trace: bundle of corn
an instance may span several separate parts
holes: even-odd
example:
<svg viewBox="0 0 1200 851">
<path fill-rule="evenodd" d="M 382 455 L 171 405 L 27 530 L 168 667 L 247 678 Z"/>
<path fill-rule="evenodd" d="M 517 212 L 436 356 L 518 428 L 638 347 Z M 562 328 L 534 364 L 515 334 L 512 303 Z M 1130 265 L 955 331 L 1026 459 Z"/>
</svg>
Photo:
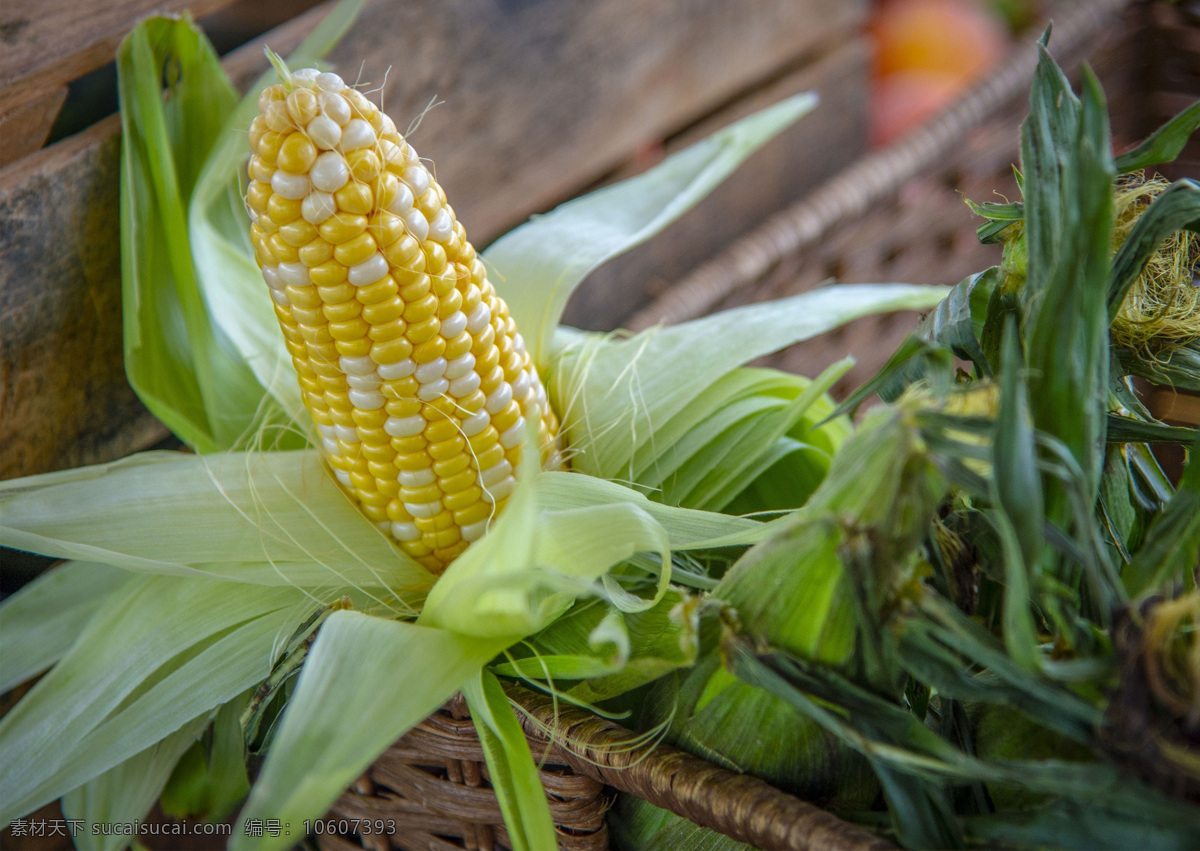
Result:
<svg viewBox="0 0 1200 851">
<path fill-rule="evenodd" d="M 835 456 L 829 474 L 805 507 L 730 569 L 709 600 L 708 642 L 695 669 L 661 686 L 642 723 L 666 724 L 675 743 L 816 795 L 842 816 L 878 828 L 908 847 L 1194 847 L 1199 840 L 1196 592 L 1200 563 L 1200 434 L 1155 422 L 1131 391 L 1130 375 L 1150 375 L 1189 387 L 1200 375 L 1188 359 L 1200 310 L 1194 295 L 1200 183 L 1120 176 L 1175 157 L 1200 123 L 1200 103 L 1187 109 L 1133 152 L 1112 157 L 1102 93 L 1088 71 L 1079 98 L 1043 49 L 1022 139 L 1023 203 L 982 206 L 981 238 L 1006 241 L 1004 264 L 960 283 L 876 378 L 843 406 L 848 410 L 876 389 L 894 404 L 874 412 Z M 736 846 L 641 802 L 622 801 L 618 834 L 627 848 L 665 848 L 662 838 L 712 849 Z M 1175 490 L 1155 463 L 1148 442 L 1190 443 L 1193 460 Z M 780 731 L 762 738 L 727 722 L 734 693 Z M 868 780 L 831 770 L 847 753 L 869 766 Z M 783 758 L 770 745 L 794 742 Z"/>
<path fill-rule="evenodd" d="M 277 66 L 240 104 L 210 47 L 190 22 L 156 17 L 123 41 L 118 58 L 123 117 L 122 226 L 127 374 L 145 404 L 197 453 L 159 453 L 0 484 L 0 543 L 68 559 L 0 608 L 0 689 L 43 675 L 0 724 L 0 822 L 60 797 L 67 816 L 96 824 L 140 819 L 158 797 L 171 812 L 220 817 L 250 793 L 233 847 L 286 847 L 393 741 L 461 689 L 472 712 L 514 848 L 549 848 L 555 835 L 529 747 L 496 677 L 527 672 L 572 681 L 592 702 L 623 695 L 696 658 L 697 634 L 671 613 L 691 591 L 711 589 L 733 559 L 778 528 L 770 513 L 796 509 L 820 483 L 849 426 L 823 394 L 846 363 L 813 381 L 741 364 L 869 313 L 935 306 L 945 288 L 896 285 L 835 288 L 623 339 L 555 327 L 570 292 L 593 267 L 656 234 L 726 177 L 750 153 L 813 106 L 813 97 L 796 97 L 732 125 L 636 178 L 567 204 L 503 237 L 482 256 L 498 273 L 486 272 L 427 167 L 377 108 L 334 76 Z M 342 4 L 289 61 L 303 68 L 350 23 L 355 4 Z M 289 825 L 291 833 L 246 830 L 264 820 Z M 245 763 L 265 757 L 251 791 Z M 554 469 L 568 452 L 572 472 Z"/>
</svg>

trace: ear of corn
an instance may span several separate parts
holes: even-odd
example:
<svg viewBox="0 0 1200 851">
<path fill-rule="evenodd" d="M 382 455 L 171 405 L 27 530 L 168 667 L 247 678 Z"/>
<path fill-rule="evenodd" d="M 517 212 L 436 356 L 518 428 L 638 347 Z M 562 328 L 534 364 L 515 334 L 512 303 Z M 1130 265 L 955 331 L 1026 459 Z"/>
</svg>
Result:
<svg viewBox="0 0 1200 851">
<path fill-rule="evenodd" d="M 513 489 L 529 421 L 535 425 L 543 461 L 557 466 L 557 421 L 525 344 L 434 177 L 386 115 L 336 75 L 305 68 L 263 91 L 249 135 L 252 152 L 246 196 L 255 251 L 326 458 L 336 478 L 369 516 L 410 555 L 433 570 L 441 570 L 483 532 Z"/>
</svg>

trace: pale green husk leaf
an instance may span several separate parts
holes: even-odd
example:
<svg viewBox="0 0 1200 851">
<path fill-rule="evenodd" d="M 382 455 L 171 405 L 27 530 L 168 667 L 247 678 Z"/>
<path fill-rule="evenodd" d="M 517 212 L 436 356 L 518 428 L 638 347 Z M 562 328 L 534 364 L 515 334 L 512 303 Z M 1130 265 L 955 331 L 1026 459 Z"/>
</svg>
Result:
<svg viewBox="0 0 1200 851">
<path fill-rule="evenodd" d="M 67 562 L 51 569 L 0 604 L 0 694 L 50 667 L 69 650 L 94 614 L 113 591 L 121 586 L 128 577 L 126 572 L 104 564 L 81 562 Z"/>
<path fill-rule="evenodd" d="M 557 847 L 556 833 L 547 800 L 529 744 L 498 679 L 486 669 L 477 677 L 468 680 L 462 690 L 477 728 L 489 771 L 489 777 L 509 831 L 513 851 L 551 851 Z"/>
<path fill-rule="evenodd" d="M 636 480 L 634 461 L 639 449 L 656 441 L 655 435 L 683 411 L 684 419 L 674 427 L 680 435 L 690 429 L 690 407 L 724 376 L 742 364 L 864 316 L 891 311 L 931 309 L 949 292 L 943 287 L 893 284 L 889 285 L 843 285 L 827 287 L 779 301 L 744 306 L 675 326 L 653 328 L 620 342 L 593 335 L 568 334 L 558 337 L 550 389 L 552 402 L 562 416 L 576 470 L 604 478 Z"/>
<path fill-rule="evenodd" d="M 398 599 L 416 601 L 433 582 L 432 575 L 390 543 L 343 495 L 323 467 L 315 450 L 260 453 L 219 453 L 203 456 L 163 452 L 142 454 L 120 461 L 0 483 L 0 543 L 52 556 L 97 561 L 140 572 L 211 576 L 251 584 L 389 589 Z"/>
<path fill-rule="evenodd" d="M 445 630 L 379 619 L 348 610 L 333 613 L 323 626 L 305 664 L 262 771 L 239 820 L 277 818 L 296 826 L 320 815 L 389 744 L 444 703 L 506 645 L 504 641 L 464 637 Z M 253 848 L 268 851 L 290 847 L 294 839 L 285 836 L 252 838 L 238 831 L 230 845 L 235 850 Z"/>
<path fill-rule="evenodd" d="M 142 751 L 201 714 L 209 712 L 267 676 L 276 644 L 303 616 L 307 598 L 295 589 L 241 586 L 208 580 L 158 576 L 133 579 L 97 612 L 70 651 L 0 723 L 0 763 L 7 768 L 0 780 L 0 821 L 4 822 L 54 799 Z"/>
<path fill-rule="evenodd" d="M 705 197 L 755 151 L 815 106 L 816 95 L 804 92 L 739 121 L 672 156 L 646 173 L 564 204 L 547 215 L 537 217 L 496 241 L 482 256 L 495 272 L 495 286 L 505 299 L 525 337 L 536 362 L 543 362 L 569 296 L 588 273 L 607 261 L 654 236 Z"/>
<path fill-rule="evenodd" d="M 160 741 L 63 796 L 61 802 L 64 818 L 82 822 L 72 836 L 76 851 L 120 851 L 130 845 L 131 837 L 112 832 L 114 827 L 120 828 L 143 821 L 159 796 L 180 756 L 190 747 L 209 721 L 207 712 Z"/>
</svg>

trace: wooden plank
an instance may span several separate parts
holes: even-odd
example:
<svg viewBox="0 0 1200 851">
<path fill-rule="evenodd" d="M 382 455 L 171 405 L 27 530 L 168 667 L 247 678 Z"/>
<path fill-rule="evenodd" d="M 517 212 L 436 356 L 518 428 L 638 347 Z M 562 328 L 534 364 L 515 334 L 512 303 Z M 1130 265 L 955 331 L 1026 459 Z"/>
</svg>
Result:
<svg viewBox="0 0 1200 851">
<path fill-rule="evenodd" d="M 111 241 L 118 200 L 116 116 L 82 136 L 53 147 L 54 156 L 41 158 L 41 167 L 25 173 L 20 192 L 0 193 L 0 365 L 0 478 L 82 464 L 131 451 L 163 436 L 162 426 L 141 408 L 125 380 L 121 357 L 119 255 Z M 44 207 L 48 198 L 58 199 L 50 211 Z"/>
<path fill-rule="evenodd" d="M 147 447 L 169 436 L 166 428 L 143 407 L 125 379 L 122 342 L 118 211 L 120 120 L 116 114 L 85 131 L 26 157 L 0 171 L 0 359 L 0 479 L 109 460 Z M 223 63 L 233 79 L 245 85 L 262 70 L 261 42 L 255 42 L 229 56 Z M 275 36 L 274 43 L 282 50 L 291 50 L 321 17 L 314 11 Z"/>
<path fill-rule="evenodd" d="M 0 42 L 5 46 L 0 55 L 0 115 L 5 115 L 32 101 L 39 101 L 75 79 L 112 61 L 118 43 L 137 21 L 153 13 L 181 13 L 189 8 L 194 16 L 201 16 L 229 4 L 234 0 L 104 0 L 100 2 L 80 2 L 76 0 L 7 0 L 0 7 Z"/>
<path fill-rule="evenodd" d="M 380 80 L 390 67 L 384 102 L 401 127 L 421 112 L 435 94 L 445 103 L 426 114 L 412 137 L 420 152 L 437 160 L 439 177 L 477 246 L 611 171 L 648 140 L 661 139 L 711 113 L 714 108 L 800 64 L 857 25 L 865 11 L 865 0 L 599 0 L 588 3 L 417 0 L 402 4 L 373 0 L 331 58 L 347 77 Z M 9 477 L 111 458 L 162 434 L 121 382 L 117 194 L 118 125 L 111 119 L 0 170 L 0 476 Z M 268 35 L 270 45 L 285 53 L 320 18 L 320 7 Z M 245 84 L 263 66 L 260 47 L 249 46 L 226 59 L 231 75 Z M 78 379 L 80 361 L 88 364 L 87 381 Z"/>
<path fill-rule="evenodd" d="M 609 330 L 617 327 L 689 271 L 718 253 L 732 240 L 793 203 L 862 153 L 867 136 L 866 87 L 870 51 L 864 39 L 850 41 L 810 66 L 787 75 L 668 141 L 663 153 L 678 150 L 754 110 L 799 92 L 816 91 L 822 105 L 758 152 L 709 197 L 655 239 L 602 266 L 583 283 L 570 302 L 564 318 L 567 324 L 594 330 Z"/>
<path fill-rule="evenodd" d="M 41 148 L 49 134 L 55 119 L 68 93 L 65 86 L 32 101 L 24 103 L 11 110 L 0 115 L 0 168 Z"/>
</svg>

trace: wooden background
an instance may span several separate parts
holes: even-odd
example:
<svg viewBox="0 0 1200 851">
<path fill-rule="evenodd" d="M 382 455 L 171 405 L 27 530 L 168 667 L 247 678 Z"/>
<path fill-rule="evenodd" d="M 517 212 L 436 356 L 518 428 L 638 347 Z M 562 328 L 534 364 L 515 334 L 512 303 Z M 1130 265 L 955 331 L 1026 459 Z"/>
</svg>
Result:
<svg viewBox="0 0 1200 851">
<path fill-rule="evenodd" d="M 419 152 L 437 162 L 438 176 L 472 239 L 480 248 L 520 221 L 600 183 L 635 172 L 662 155 L 771 100 L 808 88 L 820 91 L 825 106 L 754 157 L 720 192 L 657 240 L 593 277 L 570 310 L 570 321 L 592 328 L 614 328 L 662 287 L 773 212 L 785 206 L 861 153 L 865 134 L 865 69 L 869 58 L 859 31 L 867 0 L 371 0 L 349 34 L 329 58 L 344 76 L 378 84 L 388 74 L 383 104 L 402 129 L 437 98 L 411 137 Z M 121 363 L 118 204 L 119 123 L 114 115 L 42 148 L 71 82 L 108 64 L 123 33 L 148 12 L 192 10 L 197 18 L 229 6 L 229 0 L 96 0 L 8 0 L 0 10 L 0 441 L 0 478 L 103 461 L 152 444 L 167 434 L 128 390 Z M 283 54 L 307 33 L 328 7 L 318 6 L 266 34 L 265 40 Z M 229 53 L 224 61 L 232 77 L 243 86 L 263 69 L 261 39 Z M 261 20 L 281 4 L 242 3 Z"/>
</svg>

